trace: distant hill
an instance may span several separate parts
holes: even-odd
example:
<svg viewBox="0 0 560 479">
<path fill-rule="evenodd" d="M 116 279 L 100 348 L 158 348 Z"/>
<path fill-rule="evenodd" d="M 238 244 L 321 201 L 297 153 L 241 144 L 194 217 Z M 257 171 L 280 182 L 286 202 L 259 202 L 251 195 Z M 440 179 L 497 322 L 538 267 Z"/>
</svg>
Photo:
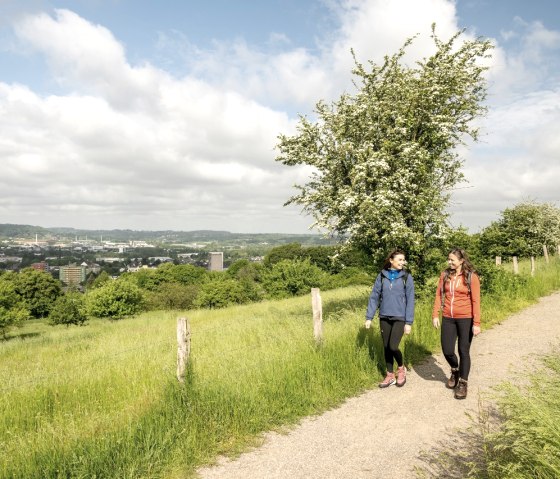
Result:
<svg viewBox="0 0 560 479">
<path fill-rule="evenodd" d="M 44 238 L 48 236 L 52 235 L 50 231 L 46 229 L 41 227 L 28 225 L 8 224 L 0 224 L 0 238 L 12 238 L 16 237 L 18 238 L 22 237 L 35 238 L 36 234 L 40 238 Z"/>
<path fill-rule="evenodd" d="M 89 230 L 64 227 L 43 228 L 38 226 L 9 224 L 0 224 L 0 239 L 22 238 L 46 240 L 51 239 L 66 239 L 83 238 L 123 242 L 134 240 L 141 240 L 160 244 L 181 243 L 210 243 L 214 242 L 221 243 L 259 244 L 265 242 L 273 244 L 296 242 L 307 245 L 319 245 L 334 244 L 335 240 L 323 238 L 320 234 L 293 234 L 271 233 L 233 233 L 226 231 L 201 230 L 189 231 L 176 231 L 170 230 L 158 231 L 121 229 L 109 230 Z"/>
</svg>

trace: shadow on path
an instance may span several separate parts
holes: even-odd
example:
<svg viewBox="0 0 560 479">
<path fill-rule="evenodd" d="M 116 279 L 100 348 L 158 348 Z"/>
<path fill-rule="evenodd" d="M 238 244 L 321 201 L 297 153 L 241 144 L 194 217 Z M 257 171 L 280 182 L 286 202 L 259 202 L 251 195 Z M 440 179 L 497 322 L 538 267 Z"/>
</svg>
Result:
<svg viewBox="0 0 560 479">
<path fill-rule="evenodd" d="M 445 372 L 442 368 L 436 361 L 434 357 L 430 355 L 423 361 L 414 366 L 414 370 L 419 376 L 425 380 L 430 381 L 447 382 L 447 377 Z"/>
</svg>

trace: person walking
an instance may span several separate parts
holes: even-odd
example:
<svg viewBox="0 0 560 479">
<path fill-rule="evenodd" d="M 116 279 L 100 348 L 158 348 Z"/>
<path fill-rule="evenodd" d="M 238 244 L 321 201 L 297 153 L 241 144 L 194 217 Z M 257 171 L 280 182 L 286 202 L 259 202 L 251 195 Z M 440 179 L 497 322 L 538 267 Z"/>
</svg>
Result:
<svg viewBox="0 0 560 479">
<path fill-rule="evenodd" d="M 477 336 L 481 332 L 480 291 L 480 281 L 464 250 L 457 248 L 448 253 L 448 267 L 440 276 L 433 307 L 432 322 L 435 329 L 440 327 L 440 311 L 442 312 L 441 329 L 441 344 L 443 353 L 451 369 L 451 374 L 446 386 L 455 391 L 453 396 L 457 399 L 466 399 L 468 391 L 468 379 L 471 366 L 470 349 L 473 336 Z M 459 360 L 455 352 L 456 343 L 458 346 Z"/>
<path fill-rule="evenodd" d="M 415 298 L 413 278 L 408 272 L 404 271 L 405 255 L 401 250 L 395 249 L 386 257 L 382 270 L 377 277 L 369 298 L 366 314 L 365 328 L 370 329 L 373 318 L 379 308 L 380 327 L 384 350 L 384 357 L 386 365 L 386 376 L 378 387 L 385 388 L 395 384 L 401 388 L 406 382 L 406 367 L 404 366 L 403 355 L 399 348 L 400 342 L 404 334 L 410 334 L 414 318 L 414 304 Z M 398 368 L 396 377 L 394 371 L 394 364 L 396 360 Z"/>
</svg>

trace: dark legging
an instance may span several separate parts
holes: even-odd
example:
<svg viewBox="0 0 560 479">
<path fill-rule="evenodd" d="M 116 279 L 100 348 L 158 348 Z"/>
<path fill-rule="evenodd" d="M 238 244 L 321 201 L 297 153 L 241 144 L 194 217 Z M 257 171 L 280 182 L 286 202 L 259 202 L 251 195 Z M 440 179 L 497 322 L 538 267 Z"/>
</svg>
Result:
<svg viewBox="0 0 560 479">
<path fill-rule="evenodd" d="M 396 360 L 399 367 L 403 365 L 403 357 L 401 352 L 399 349 L 399 344 L 404 333 L 405 322 L 401 320 L 395 320 L 385 317 L 380 317 L 380 326 L 384 349 L 384 355 L 386 364 L 387 372 L 392 373 L 394 360 Z"/>
<path fill-rule="evenodd" d="M 473 322 L 472 318 L 449 318 L 445 317 L 442 319 L 441 332 L 441 342 L 443 353 L 451 368 L 459 368 L 459 377 L 465 380 L 468 380 L 471 365 L 470 354 L 470 348 L 473 336 L 472 330 Z M 455 352 L 455 346 L 458 338 L 458 343 L 459 361 Z"/>
</svg>

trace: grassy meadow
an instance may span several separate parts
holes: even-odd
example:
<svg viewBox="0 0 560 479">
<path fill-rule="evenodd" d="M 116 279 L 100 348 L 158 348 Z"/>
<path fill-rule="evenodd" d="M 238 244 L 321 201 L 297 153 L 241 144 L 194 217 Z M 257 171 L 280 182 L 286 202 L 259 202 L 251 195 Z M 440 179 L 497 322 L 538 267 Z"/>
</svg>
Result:
<svg viewBox="0 0 560 479">
<path fill-rule="evenodd" d="M 257 442 L 260 432 L 290 425 L 306 415 L 315 414 L 340 404 L 343 400 L 375 385 L 383 372 L 382 348 L 377 326 L 367 331 L 362 328 L 369 287 L 351 287 L 322 292 L 324 326 L 321 346 L 314 343 L 310 296 L 213 310 L 151 312 L 121 321 L 93 320 L 83 327 L 50 327 L 42 321 L 30 321 L 0 344 L 0 478 L 24 477 L 29 478 L 175 478 L 192 476 L 198 466 L 211 462 L 219 454 L 234 454 Z M 552 291 L 560 288 L 560 262 L 553 259 L 548 267 L 539 262 L 535 278 L 525 273 L 526 265 L 521 262 L 522 284 L 505 282 L 497 292 L 483 297 L 483 328 L 487 328 Z M 413 364 L 439 348 L 439 332 L 431 327 L 431 298 L 418 300 L 414 330 L 403 342 L 407 362 Z M 185 385 L 176 381 L 176 317 L 188 316 L 192 334 L 191 360 Z"/>
</svg>

